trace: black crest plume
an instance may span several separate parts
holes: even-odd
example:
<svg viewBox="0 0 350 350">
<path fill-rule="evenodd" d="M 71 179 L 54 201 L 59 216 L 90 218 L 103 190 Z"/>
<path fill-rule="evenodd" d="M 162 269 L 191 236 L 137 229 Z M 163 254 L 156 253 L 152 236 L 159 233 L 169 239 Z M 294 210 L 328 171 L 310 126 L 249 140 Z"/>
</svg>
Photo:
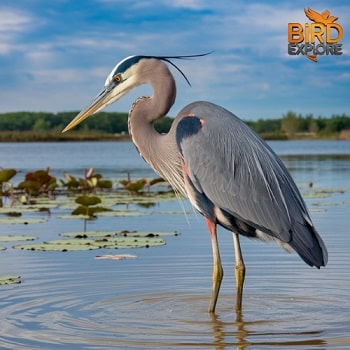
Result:
<svg viewBox="0 0 350 350">
<path fill-rule="evenodd" d="M 172 62 L 171 59 L 184 59 L 184 60 L 193 58 L 200 57 L 208 55 L 212 53 L 212 52 L 213 51 L 201 54 L 189 55 L 169 56 L 143 56 L 141 57 L 148 58 L 153 58 L 161 60 L 166 62 L 173 66 L 183 77 L 189 85 L 190 87 L 191 85 L 191 84 L 189 80 L 179 67 Z"/>
</svg>

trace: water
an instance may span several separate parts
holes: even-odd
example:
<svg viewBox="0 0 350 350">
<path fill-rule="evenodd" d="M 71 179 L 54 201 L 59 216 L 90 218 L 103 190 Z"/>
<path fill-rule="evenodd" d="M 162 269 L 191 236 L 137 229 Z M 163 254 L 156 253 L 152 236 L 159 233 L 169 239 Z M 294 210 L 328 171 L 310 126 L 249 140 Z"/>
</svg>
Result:
<svg viewBox="0 0 350 350">
<path fill-rule="evenodd" d="M 8 249 L 0 253 L 0 274 L 19 274 L 22 278 L 22 284 L 0 287 L 0 349 L 7 349 L 259 349 L 350 349 L 350 242 L 349 227 L 350 201 L 350 141 L 296 142 L 270 142 L 285 162 L 303 193 L 307 194 L 309 182 L 313 182 L 313 187 L 327 191 L 328 198 L 306 198 L 311 215 L 329 250 L 329 265 L 321 270 L 313 269 L 304 264 L 296 254 L 288 254 L 275 245 L 242 239 L 241 243 L 247 269 L 242 315 L 238 318 L 234 310 L 235 298 L 233 266 L 234 262 L 231 235 L 225 230 L 218 231 L 225 274 L 215 317 L 207 313 L 211 284 L 211 249 L 209 237 L 202 217 L 192 212 L 187 202 L 160 203 L 149 209 L 143 209 L 150 215 L 130 218 L 124 217 L 117 218 L 101 217 L 89 224 L 89 229 L 106 230 L 144 230 L 179 231 L 182 235 L 166 238 L 167 245 L 156 248 L 127 250 L 121 253 L 137 254 L 138 258 L 120 261 L 93 259 L 97 255 L 114 253 L 109 250 L 65 253 L 53 252 L 30 252 L 14 250 L 7 244 Z M 134 177 L 154 177 L 153 173 L 138 156 L 134 147 L 129 143 L 34 143 L 0 144 L 0 167 L 13 167 L 21 171 L 14 180 L 20 182 L 26 172 L 50 166 L 52 174 L 61 178 L 65 172 L 82 177 L 85 169 L 93 167 L 107 178 L 122 178 L 129 172 Z M 29 225 L 0 225 L 0 234 L 32 234 L 43 240 L 56 238 L 60 232 L 82 230 L 81 220 L 62 220 L 53 215 L 45 223 Z M 180 213 L 185 207 L 187 214 Z"/>
<path fill-rule="evenodd" d="M 18 178 L 23 179 L 23 173 L 41 168 L 51 167 L 51 174 L 59 178 L 63 178 L 65 172 L 75 176 L 84 177 L 84 171 L 94 166 L 96 172 L 103 172 L 104 177 L 109 178 L 125 178 L 128 171 L 131 172 L 136 176 L 141 177 L 154 176 L 154 173 L 137 154 L 136 150 L 132 143 L 128 142 L 87 142 L 59 143 L 54 142 L 50 143 L 0 143 L 0 167 L 14 168 L 20 172 Z"/>
</svg>

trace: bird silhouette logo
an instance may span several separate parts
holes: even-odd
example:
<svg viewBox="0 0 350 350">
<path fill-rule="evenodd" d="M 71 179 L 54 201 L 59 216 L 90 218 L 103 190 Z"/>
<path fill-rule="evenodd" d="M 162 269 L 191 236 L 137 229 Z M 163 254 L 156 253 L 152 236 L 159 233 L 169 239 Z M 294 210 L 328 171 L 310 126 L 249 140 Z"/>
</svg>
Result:
<svg viewBox="0 0 350 350">
<path fill-rule="evenodd" d="M 318 13 L 318 12 L 310 8 L 306 8 L 308 9 L 304 9 L 305 15 L 312 21 L 316 23 L 323 23 L 321 24 L 327 25 L 332 23 L 338 20 L 338 17 L 332 16 L 330 16 L 330 11 L 328 10 L 323 11 L 322 13 Z M 317 54 L 308 54 L 310 55 L 306 55 L 306 57 L 315 62 L 317 62 Z"/>
<path fill-rule="evenodd" d="M 306 9 L 304 9 L 305 14 L 311 21 L 319 23 L 323 23 L 325 25 L 330 24 L 338 20 L 338 17 L 332 16 L 330 16 L 330 11 L 328 10 L 323 11 L 325 12 L 320 13 L 310 8 Z"/>
<path fill-rule="evenodd" d="M 337 23 L 338 17 L 331 15 L 331 12 L 327 9 L 322 12 L 318 12 L 310 8 L 305 8 L 304 12 L 307 18 L 313 22 L 311 23 L 305 23 L 304 26 L 302 24 L 293 22 L 288 24 L 288 55 L 297 55 L 302 54 L 312 61 L 317 62 L 320 55 L 342 55 L 342 44 L 339 43 L 343 36 L 343 29 L 341 25 Z"/>
</svg>

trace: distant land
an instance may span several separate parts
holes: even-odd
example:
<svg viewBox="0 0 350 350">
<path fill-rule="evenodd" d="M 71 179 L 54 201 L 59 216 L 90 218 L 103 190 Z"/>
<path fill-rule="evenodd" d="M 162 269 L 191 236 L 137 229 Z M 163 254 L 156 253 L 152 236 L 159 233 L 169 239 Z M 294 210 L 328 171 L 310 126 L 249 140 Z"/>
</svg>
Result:
<svg viewBox="0 0 350 350">
<path fill-rule="evenodd" d="M 0 114 L 0 142 L 24 142 L 47 141 L 84 141 L 129 140 L 127 119 L 128 113 L 110 112 L 101 112 L 92 116 L 79 125 L 72 131 L 62 134 L 61 130 L 77 115 L 77 111 L 53 113 L 45 112 L 30 112 L 20 111 Z M 344 114 L 327 117 L 315 117 L 311 114 L 303 116 L 290 111 L 279 118 L 261 119 L 254 121 L 245 121 L 248 125 L 265 139 L 270 140 L 313 139 L 350 139 L 350 117 Z M 168 131 L 174 119 L 166 117 L 156 122 L 156 129 L 163 134 Z"/>
</svg>

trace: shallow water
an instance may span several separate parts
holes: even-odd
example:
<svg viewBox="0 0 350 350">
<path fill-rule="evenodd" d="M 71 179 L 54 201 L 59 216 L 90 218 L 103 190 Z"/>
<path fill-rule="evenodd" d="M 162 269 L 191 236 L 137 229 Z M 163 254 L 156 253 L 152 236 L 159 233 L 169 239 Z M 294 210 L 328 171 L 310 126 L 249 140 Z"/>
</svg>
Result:
<svg viewBox="0 0 350 350">
<path fill-rule="evenodd" d="M 78 252 L 36 252 L 15 250 L 7 243 L 8 250 L 0 252 L 0 274 L 21 274 L 22 284 L 0 287 L 0 348 L 7 349 L 124 349 L 295 349 L 350 349 L 350 240 L 349 229 L 350 199 L 350 142 L 322 142 L 273 142 L 272 146 L 282 157 L 303 193 L 308 194 L 308 184 L 312 182 L 315 189 L 326 189 L 328 198 L 306 198 L 314 222 L 325 241 L 329 251 L 329 265 L 321 270 L 313 269 L 304 264 L 296 254 L 288 254 L 275 245 L 242 239 L 241 243 L 247 270 L 242 314 L 237 316 L 234 310 L 235 298 L 233 265 L 234 261 L 231 234 L 224 230 L 218 232 L 225 274 L 215 317 L 207 314 L 211 285 L 211 249 L 209 237 L 201 215 L 194 214 L 186 201 L 161 203 L 148 209 L 141 208 L 150 215 L 130 218 L 124 217 L 117 218 L 101 217 L 87 225 L 90 230 L 133 230 L 180 231 L 181 235 L 174 237 L 166 237 L 167 245 L 158 248 L 122 250 L 116 252 L 136 254 L 139 258 L 121 261 L 93 259 L 98 255 L 115 253 L 109 250 Z M 66 171 L 81 176 L 84 169 L 93 166 L 107 178 L 119 178 L 129 172 L 136 177 L 154 175 L 139 158 L 134 148 L 128 143 L 40 143 L 30 144 L 0 144 L 0 166 L 20 169 L 19 179 L 27 171 L 49 166 L 58 177 Z M 62 220 L 53 215 L 45 223 L 28 225 L 0 225 L 1 234 L 33 234 L 42 240 L 55 239 L 60 232 L 82 230 L 81 220 Z M 182 213 L 184 207 L 187 214 Z"/>
</svg>

